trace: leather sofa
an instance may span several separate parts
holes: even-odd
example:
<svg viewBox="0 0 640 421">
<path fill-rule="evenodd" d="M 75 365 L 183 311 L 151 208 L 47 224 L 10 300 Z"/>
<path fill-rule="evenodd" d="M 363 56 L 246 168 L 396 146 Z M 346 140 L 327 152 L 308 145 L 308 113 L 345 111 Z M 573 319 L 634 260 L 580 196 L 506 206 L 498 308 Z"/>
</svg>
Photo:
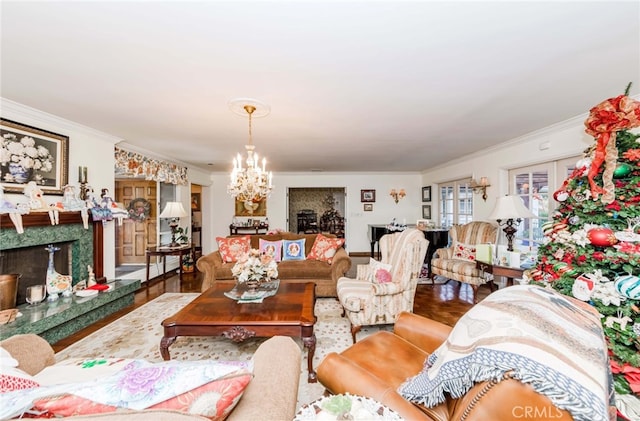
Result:
<svg viewBox="0 0 640 421">
<path fill-rule="evenodd" d="M 278 263 L 278 272 L 280 281 L 305 283 L 311 281 L 316 282 L 316 297 L 337 297 L 336 285 L 339 278 L 344 276 L 351 267 L 352 262 L 345 249 L 342 247 L 337 250 L 331 264 L 316 260 L 283 261 Z M 234 280 L 231 270 L 235 263 L 223 262 L 220 252 L 217 250 L 200 258 L 196 263 L 198 270 L 204 274 L 202 285 L 202 291 L 208 289 L 218 280 Z M 278 234 L 251 235 L 251 248 L 259 249 L 259 238 L 269 241 L 305 239 L 305 256 L 309 254 L 318 234 L 296 234 L 288 232 L 276 233 Z M 330 234 L 322 234 L 328 237 L 336 237 Z"/>
<path fill-rule="evenodd" d="M 277 336 L 267 340 L 259 346 L 254 355 L 254 375 L 238 403 L 226 419 L 231 421 L 258 420 L 286 420 L 294 418 L 300 375 L 301 351 L 298 345 L 289 337 Z M 0 343 L 19 363 L 18 368 L 34 376 L 46 367 L 55 363 L 54 351 L 45 340 L 34 334 L 14 335 Z M 168 410 L 143 410 L 70 417 L 67 419 L 95 419 L 103 421 L 154 421 L 209 420 L 209 418 Z"/>
<path fill-rule="evenodd" d="M 474 383 L 465 394 L 455 399 L 445 392 L 445 401 L 432 407 L 416 404 L 407 400 L 398 392 L 398 388 L 408 379 L 421 372 L 428 356 L 449 339 L 452 328 L 441 323 L 405 311 L 399 317 L 392 332 L 382 331 L 364 338 L 340 354 L 330 353 L 317 368 L 318 379 L 330 393 L 339 394 L 347 393 L 369 397 L 385 405 L 407 420 L 456 420 L 460 421 L 513 420 L 573 420 L 570 413 L 555 406 L 547 396 L 537 393 L 531 386 L 513 378 L 507 372 L 502 378 Z M 607 387 L 604 380 L 600 385 L 605 391 Z M 604 339 L 601 352 L 606 355 Z"/>
</svg>

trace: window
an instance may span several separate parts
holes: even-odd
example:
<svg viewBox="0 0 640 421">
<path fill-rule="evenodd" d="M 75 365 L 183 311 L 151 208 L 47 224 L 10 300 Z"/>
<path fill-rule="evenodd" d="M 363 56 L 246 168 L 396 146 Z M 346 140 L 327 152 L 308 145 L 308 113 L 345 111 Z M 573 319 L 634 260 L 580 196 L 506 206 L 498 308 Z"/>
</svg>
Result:
<svg viewBox="0 0 640 421">
<path fill-rule="evenodd" d="M 439 222 L 442 227 L 449 227 L 455 224 L 465 224 L 472 221 L 473 211 L 473 192 L 470 186 L 471 179 L 468 178 L 439 184 L 440 200 Z"/>
<path fill-rule="evenodd" d="M 521 197 L 526 207 L 539 218 L 535 219 L 525 219 L 519 226 L 514 241 L 514 248 L 524 251 L 531 248 L 537 248 L 543 238 L 542 226 L 548 221 L 553 210 L 557 207 L 557 203 L 553 199 L 552 195 L 572 172 L 576 162 L 581 157 L 576 157 L 513 169 L 509 171 L 510 193 Z"/>
</svg>

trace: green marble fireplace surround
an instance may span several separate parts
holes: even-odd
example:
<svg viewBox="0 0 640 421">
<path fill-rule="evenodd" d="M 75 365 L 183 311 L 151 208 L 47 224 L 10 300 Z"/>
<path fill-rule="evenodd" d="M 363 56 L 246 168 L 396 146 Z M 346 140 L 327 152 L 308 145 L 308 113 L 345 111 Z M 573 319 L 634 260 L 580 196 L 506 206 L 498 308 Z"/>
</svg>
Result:
<svg viewBox="0 0 640 421">
<path fill-rule="evenodd" d="M 135 291 L 140 288 L 140 280 L 107 280 L 112 289 L 92 297 L 61 297 L 54 302 L 45 301 L 37 305 L 22 304 L 17 306 L 21 316 L 12 322 L 0 326 L 0 340 L 17 334 L 28 333 L 38 334 L 49 342 L 54 343 L 111 314 L 133 304 Z M 71 273 L 74 285 L 88 277 L 88 265 L 94 266 L 96 276 L 102 276 L 102 256 L 103 228 L 100 222 L 94 223 L 90 222 L 86 230 L 82 224 L 79 212 L 61 212 L 59 225 L 51 225 L 47 214 L 37 213 L 23 216 L 24 234 L 18 234 L 6 215 L 0 215 L 0 256 L 12 250 L 40 246 L 45 247 L 49 244 L 66 243 L 71 246 Z M 67 274 L 70 269 L 57 268 L 62 274 Z M 48 259 L 44 258 L 42 262 L 36 263 L 46 267 Z"/>
<path fill-rule="evenodd" d="M 87 279 L 88 273 L 87 265 L 93 265 L 93 224 L 89 225 L 88 229 L 85 229 L 82 224 L 64 224 L 66 225 L 26 227 L 23 234 L 18 234 L 15 230 L 5 229 L 0 229 L 0 251 L 4 251 L 12 249 L 52 244 L 66 242 L 72 242 L 72 276 L 74 285 L 84 279 Z"/>
</svg>

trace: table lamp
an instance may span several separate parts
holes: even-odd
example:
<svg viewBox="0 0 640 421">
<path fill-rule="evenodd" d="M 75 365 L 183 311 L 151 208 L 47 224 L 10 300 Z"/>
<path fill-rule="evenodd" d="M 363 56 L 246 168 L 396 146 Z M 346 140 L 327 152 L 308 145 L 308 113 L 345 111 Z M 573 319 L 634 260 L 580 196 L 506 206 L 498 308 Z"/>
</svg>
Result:
<svg viewBox="0 0 640 421">
<path fill-rule="evenodd" d="M 506 195 L 497 199 L 495 207 L 489 217 L 489 219 L 496 220 L 500 226 L 504 226 L 503 230 L 507 238 L 508 244 L 507 251 L 513 251 L 513 239 L 517 231 L 517 227 L 524 218 L 537 218 L 524 204 L 521 197 L 516 195 Z"/>
<path fill-rule="evenodd" d="M 172 235 L 170 247 L 176 247 L 179 245 L 176 241 L 176 236 L 177 228 L 179 224 L 179 218 L 187 216 L 187 214 L 181 202 L 167 202 L 163 211 L 159 216 L 161 218 L 171 218 L 169 225 L 171 229 L 171 235 Z"/>
</svg>

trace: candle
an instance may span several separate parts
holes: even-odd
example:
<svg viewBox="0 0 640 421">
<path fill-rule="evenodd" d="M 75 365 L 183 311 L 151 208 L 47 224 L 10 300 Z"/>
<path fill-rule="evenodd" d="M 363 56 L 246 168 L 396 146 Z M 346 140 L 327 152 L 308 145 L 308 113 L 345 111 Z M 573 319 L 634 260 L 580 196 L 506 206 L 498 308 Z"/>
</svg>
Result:
<svg viewBox="0 0 640 421">
<path fill-rule="evenodd" d="M 35 288 L 31 290 L 31 299 L 33 302 L 37 302 L 42 301 L 43 297 L 42 289 L 40 288 Z"/>
<path fill-rule="evenodd" d="M 78 173 L 78 179 L 81 184 L 87 183 L 87 167 L 79 166 Z"/>
</svg>

